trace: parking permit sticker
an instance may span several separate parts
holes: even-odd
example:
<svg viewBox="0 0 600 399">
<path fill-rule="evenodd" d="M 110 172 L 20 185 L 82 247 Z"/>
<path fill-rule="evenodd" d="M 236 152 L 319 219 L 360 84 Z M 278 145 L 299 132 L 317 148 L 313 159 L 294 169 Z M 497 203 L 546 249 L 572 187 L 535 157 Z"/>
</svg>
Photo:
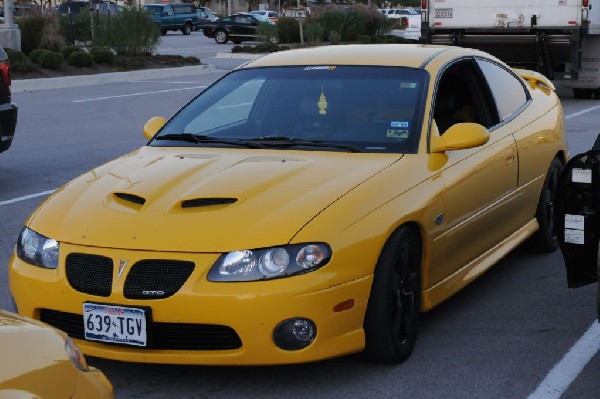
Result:
<svg viewBox="0 0 600 399">
<path fill-rule="evenodd" d="M 584 231 L 582 230 L 577 230 L 565 229 L 565 243 L 568 243 L 582 245 L 584 244 Z"/>
<path fill-rule="evenodd" d="M 565 214 L 565 229 L 569 229 L 584 230 L 584 217 L 583 215 L 579 215 Z"/>
<path fill-rule="evenodd" d="M 391 121 L 390 124 L 390 128 L 401 128 L 408 129 L 409 127 L 409 121 Z"/>
<path fill-rule="evenodd" d="M 585 232 L 584 234 L 585 221 L 584 216 L 582 215 L 565 214 L 565 218 L 564 222 L 565 227 L 564 232 L 565 242 L 568 243 L 582 245 L 585 243 L 584 238 Z"/>
<path fill-rule="evenodd" d="M 592 183 L 592 173 L 591 169 L 586 169 L 574 168 L 572 171 L 572 182 L 577 183 Z"/>
</svg>

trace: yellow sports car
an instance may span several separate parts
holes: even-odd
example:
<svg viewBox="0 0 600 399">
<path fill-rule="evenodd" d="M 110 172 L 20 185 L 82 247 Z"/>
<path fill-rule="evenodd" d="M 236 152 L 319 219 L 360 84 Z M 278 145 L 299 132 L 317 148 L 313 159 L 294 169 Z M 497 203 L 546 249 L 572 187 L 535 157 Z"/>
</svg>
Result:
<svg viewBox="0 0 600 399">
<path fill-rule="evenodd" d="M 462 48 L 418 45 L 349 45 L 293 50 L 271 54 L 236 69 L 205 90 L 169 120 L 153 117 L 143 128 L 149 144 L 78 177 L 54 193 L 31 215 L 20 235 L 10 265 L 10 288 L 21 313 L 65 330 L 88 355 L 127 361 L 190 364 L 273 364 L 303 362 L 362 352 L 366 358 L 382 362 L 401 362 L 410 355 L 416 340 L 419 315 L 451 296 L 528 238 L 537 250 L 550 251 L 558 248 L 553 226 L 553 201 L 559 176 L 567 157 L 563 112 L 552 83 L 536 72 L 512 69 L 486 53 Z"/>
<path fill-rule="evenodd" d="M 44 324 L 0 309 L 0 399 L 31 399 L 38 398 L 51 399 L 55 398 L 108 399 L 113 398 L 112 385 L 100 371 L 87 365 L 85 358 L 74 343 L 66 334 Z"/>
</svg>

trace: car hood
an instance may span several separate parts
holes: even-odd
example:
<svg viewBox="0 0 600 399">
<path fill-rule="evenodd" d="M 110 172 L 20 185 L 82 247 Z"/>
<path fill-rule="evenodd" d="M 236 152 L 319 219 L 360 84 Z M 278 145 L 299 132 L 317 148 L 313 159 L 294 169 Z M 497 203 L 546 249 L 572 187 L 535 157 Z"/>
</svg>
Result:
<svg viewBox="0 0 600 399">
<path fill-rule="evenodd" d="M 282 151 L 209 148 L 172 148 L 147 146 L 84 174 L 55 192 L 32 216 L 29 222 L 30 228 L 45 236 L 74 244 L 129 249 L 193 252 L 224 252 L 244 248 L 255 248 L 288 243 L 300 229 L 321 212 L 362 183 L 401 158 L 399 154 L 361 154 L 315 151 Z"/>
</svg>

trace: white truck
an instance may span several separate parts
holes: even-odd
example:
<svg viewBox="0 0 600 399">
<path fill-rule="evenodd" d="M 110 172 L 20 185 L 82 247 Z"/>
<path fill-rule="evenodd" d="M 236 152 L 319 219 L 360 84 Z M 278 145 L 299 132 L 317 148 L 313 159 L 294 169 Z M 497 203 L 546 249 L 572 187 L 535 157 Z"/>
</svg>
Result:
<svg viewBox="0 0 600 399">
<path fill-rule="evenodd" d="M 539 71 L 551 79 L 564 79 L 566 86 L 572 88 L 576 98 L 593 98 L 600 99 L 600 0 L 422 0 L 421 24 L 421 33 L 422 41 L 434 44 L 454 45 L 481 49 L 494 55 L 511 65 Z"/>
</svg>

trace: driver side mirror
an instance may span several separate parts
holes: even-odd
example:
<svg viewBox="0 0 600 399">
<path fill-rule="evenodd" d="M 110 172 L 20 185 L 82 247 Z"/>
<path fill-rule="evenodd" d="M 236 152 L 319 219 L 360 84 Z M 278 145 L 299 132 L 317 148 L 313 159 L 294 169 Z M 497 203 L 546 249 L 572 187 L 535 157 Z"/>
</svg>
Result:
<svg viewBox="0 0 600 399">
<path fill-rule="evenodd" d="M 432 129 L 431 136 L 431 153 L 440 153 L 448 151 L 467 149 L 481 146 L 488 142 L 490 137 L 488 130 L 482 125 L 475 123 L 458 123 L 453 125 L 449 128 L 441 135 L 437 134 L 437 129 Z"/>
<path fill-rule="evenodd" d="M 167 120 L 163 117 L 153 117 L 147 121 L 143 128 L 143 134 L 148 140 L 152 139 L 157 132 L 166 124 Z"/>
</svg>

